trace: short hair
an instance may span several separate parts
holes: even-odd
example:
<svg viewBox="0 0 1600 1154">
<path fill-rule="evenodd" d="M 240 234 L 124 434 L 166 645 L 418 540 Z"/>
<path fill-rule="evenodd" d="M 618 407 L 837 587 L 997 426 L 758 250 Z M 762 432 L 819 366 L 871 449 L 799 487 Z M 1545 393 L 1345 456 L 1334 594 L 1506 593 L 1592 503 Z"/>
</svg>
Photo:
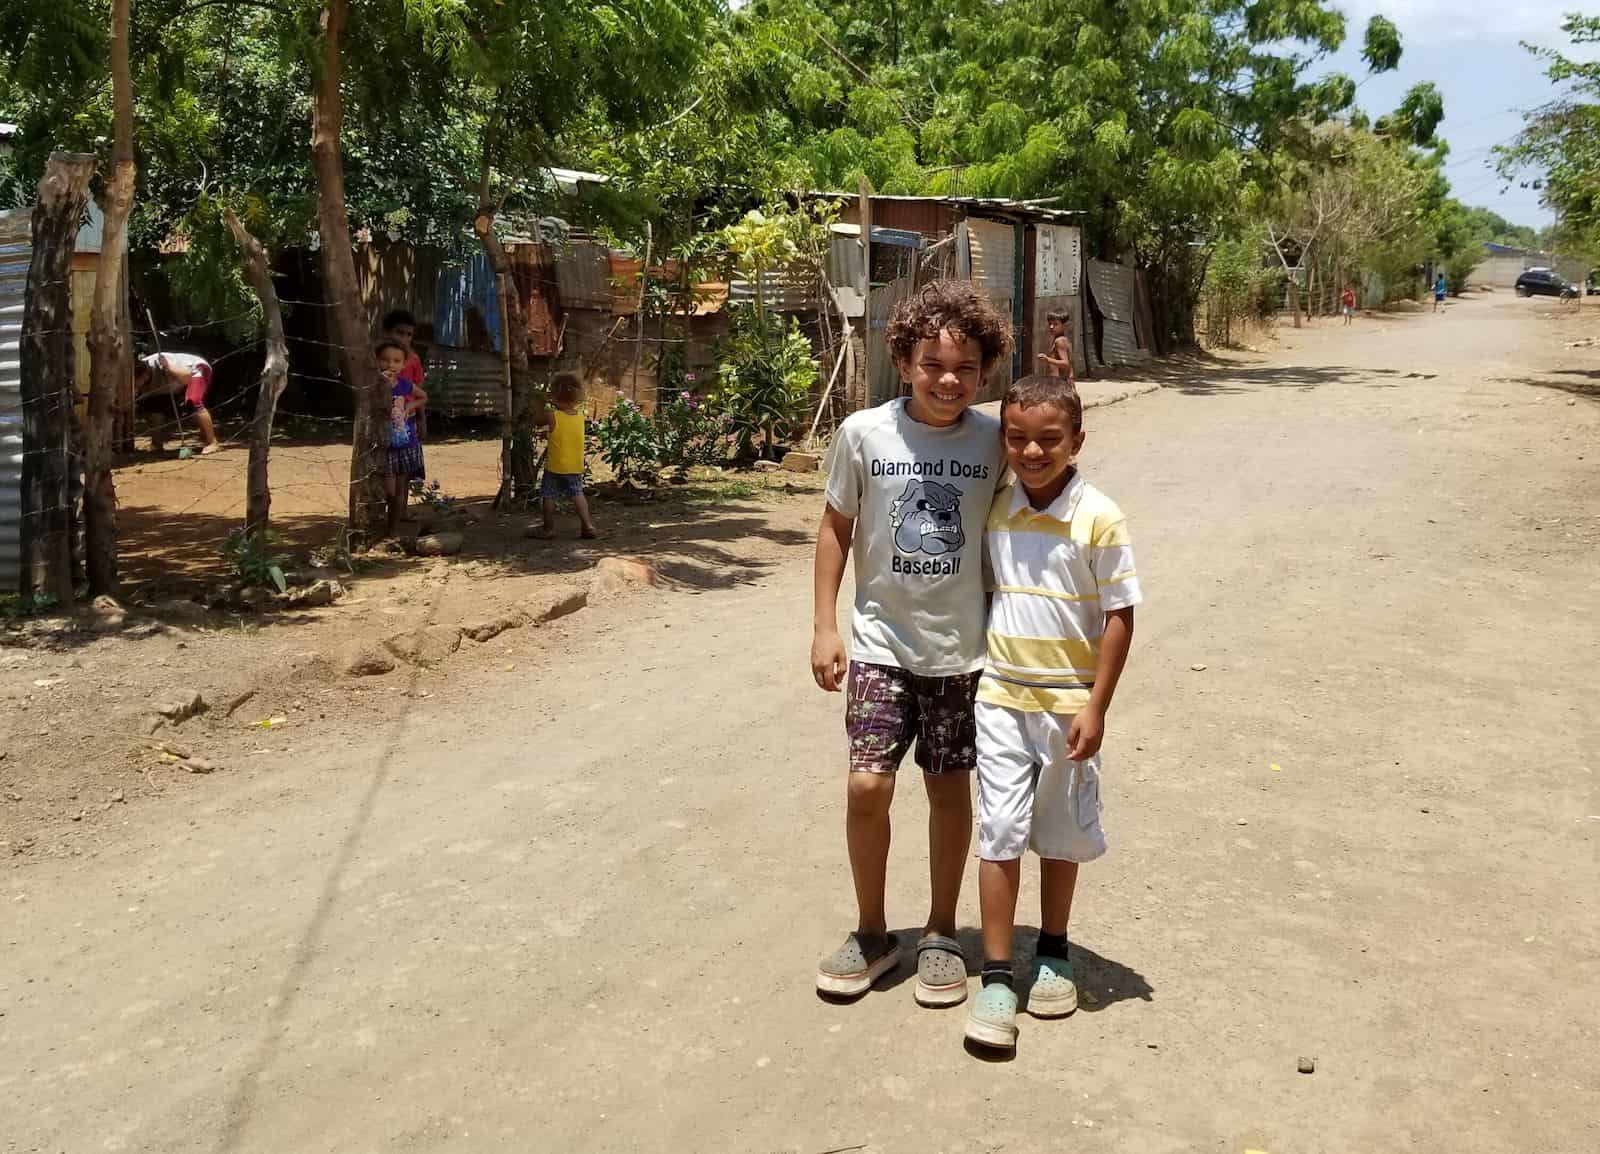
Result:
<svg viewBox="0 0 1600 1154">
<path fill-rule="evenodd" d="M 583 391 L 581 379 L 576 373 L 567 371 L 557 373 L 552 379 L 551 395 L 559 399 L 568 397 L 573 398 L 581 397 Z"/>
<path fill-rule="evenodd" d="M 383 321 L 383 327 L 385 331 L 391 331 L 399 325 L 408 325 L 415 328 L 417 324 L 412 313 L 405 309 L 393 309 L 386 314 Z"/>
<path fill-rule="evenodd" d="M 1070 326 L 1070 313 L 1060 310 L 1052 310 L 1046 313 L 1047 324 L 1057 322 Z"/>
<path fill-rule="evenodd" d="M 1007 391 L 1002 406 L 1002 418 L 1007 408 L 1014 406 L 1025 409 L 1043 405 L 1056 408 L 1069 417 L 1074 434 L 1082 431 L 1082 402 L 1074 384 L 1065 378 L 1042 374 L 1032 374 L 1015 381 Z"/>
<path fill-rule="evenodd" d="M 998 311 L 983 292 L 969 282 L 948 279 L 931 282 L 896 305 L 886 329 L 886 341 L 895 359 L 902 362 L 912 357 L 919 341 L 937 338 L 943 330 L 975 342 L 981 348 L 983 367 L 986 372 L 1012 347 L 1012 333 L 1010 321 Z"/>
<path fill-rule="evenodd" d="M 375 358 L 387 349 L 394 349 L 404 356 L 406 351 L 404 347 L 399 341 L 386 337 L 377 341 L 374 347 L 374 356 Z"/>
</svg>

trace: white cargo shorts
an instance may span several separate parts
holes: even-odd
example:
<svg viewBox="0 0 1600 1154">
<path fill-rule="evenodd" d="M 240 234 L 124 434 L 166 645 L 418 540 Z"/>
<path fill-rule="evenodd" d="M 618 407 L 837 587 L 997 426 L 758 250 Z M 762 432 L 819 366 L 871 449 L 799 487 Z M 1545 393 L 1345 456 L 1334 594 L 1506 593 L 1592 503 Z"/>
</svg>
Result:
<svg viewBox="0 0 1600 1154">
<path fill-rule="evenodd" d="M 988 860 L 1019 859 L 1031 847 L 1040 857 L 1077 862 L 1092 861 L 1106 852 L 1106 841 L 1100 820 L 1099 755 L 1080 762 L 1066 757 L 1071 717 L 1043 712 L 1018 711 L 980 701 L 975 705 L 979 812 L 979 857 Z"/>
</svg>

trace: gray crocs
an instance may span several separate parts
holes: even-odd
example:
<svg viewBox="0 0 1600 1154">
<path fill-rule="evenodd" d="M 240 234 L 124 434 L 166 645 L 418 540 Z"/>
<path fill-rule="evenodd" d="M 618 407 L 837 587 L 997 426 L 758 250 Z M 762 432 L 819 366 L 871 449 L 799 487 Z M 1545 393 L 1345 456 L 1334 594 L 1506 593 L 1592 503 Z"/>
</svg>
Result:
<svg viewBox="0 0 1600 1154">
<path fill-rule="evenodd" d="M 917 944 L 917 980 L 914 997 L 918 1004 L 928 1007 L 947 1007 L 962 1003 L 967 997 L 967 971 L 960 943 L 945 935 L 927 934 Z"/>
<path fill-rule="evenodd" d="M 853 931 L 834 953 L 819 963 L 816 984 L 819 993 L 847 997 L 864 994 L 878 978 L 895 967 L 900 959 L 899 940 L 895 934 L 867 935 Z"/>
</svg>

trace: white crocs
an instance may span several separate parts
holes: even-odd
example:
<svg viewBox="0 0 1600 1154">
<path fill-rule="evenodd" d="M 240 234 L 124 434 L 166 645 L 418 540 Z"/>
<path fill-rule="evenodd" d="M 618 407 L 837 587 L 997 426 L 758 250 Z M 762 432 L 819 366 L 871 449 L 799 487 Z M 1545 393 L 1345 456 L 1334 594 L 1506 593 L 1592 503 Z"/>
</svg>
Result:
<svg viewBox="0 0 1600 1154">
<path fill-rule="evenodd" d="M 965 1029 L 965 1037 L 974 1043 L 988 1048 L 1009 1050 L 1015 1047 L 1018 1031 L 1016 1023 L 1017 995 L 1011 987 L 997 982 L 981 988 L 972 1001 Z"/>
</svg>

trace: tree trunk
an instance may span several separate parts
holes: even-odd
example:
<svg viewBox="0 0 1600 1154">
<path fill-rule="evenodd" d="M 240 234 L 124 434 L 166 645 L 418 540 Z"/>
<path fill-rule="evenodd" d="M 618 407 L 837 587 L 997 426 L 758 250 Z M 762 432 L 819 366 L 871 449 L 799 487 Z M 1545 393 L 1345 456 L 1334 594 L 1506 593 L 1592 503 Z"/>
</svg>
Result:
<svg viewBox="0 0 1600 1154">
<path fill-rule="evenodd" d="M 21 589 L 24 594 L 51 594 L 64 606 L 72 601 L 69 445 L 75 397 L 69 280 L 72 253 L 95 165 L 92 155 L 53 153 L 49 158 L 32 216 L 32 254 L 27 280 L 20 348 L 23 421 L 21 497 Z"/>
<path fill-rule="evenodd" d="M 128 323 L 126 271 L 127 225 L 136 189 L 136 164 L 133 148 L 133 96 L 129 63 L 130 0 L 112 0 L 111 64 L 114 114 L 113 172 L 106 190 L 102 248 L 99 256 L 88 345 L 91 369 L 86 446 L 84 503 L 87 576 L 92 593 L 114 595 L 118 590 L 115 489 L 112 468 L 117 404 L 121 383 L 132 376 L 131 334 Z"/>
<path fill-rule="evenodd" d="M 352 548 L 381 536 L 386 522 L 385 470 L 390 389 L 378 371 L 371 350 L 371 336 L 360 297 L 348 220 L 341 147 L 342 119 L 342 40 L 350 0 L 327 0 L 323 8 L 321 57 L 313 62 L 311 158 L 318 185 L 318 221 L 325 295 L 329 304 L 341 375 L 352 392 L 354 419 L 348 514 Z"/>
<path fill-rule="evenodd" d="M 509 461 L 515 498 L 524 502 L 534 499 L 534 475 L 537 469 L 533 432 L 539 397 L 535 387 L 528 353 L 527 322 L 509 255 L 493 229 L 498 206 L 490 197 L 488 163 L 485 159 L 480 189 L 480 202 L 473 226 L 493 271 L 510 290 L 501 294 L 502 339 L 509 356 L 511 377 L 512 411 L 507 414 L 502 438 L 509 446 Z"/>
<path fill-rule="evenodd" d="M 262 245 L 241 223 L 230 208 L 224 211 L 225 222 L 243 251 L 245 272 L 261 305 L 266 333 L 266 359 L 261 376 L 250 441 L 247 477 L 246 534 L 252 539 L 265 532 L 268 526 L 271 500 L 268 467 L 271 434 L 276 405 L 287 385 L 288 361 L 282 313 L 271 277 L 269 260 Z"/>
</svg>

